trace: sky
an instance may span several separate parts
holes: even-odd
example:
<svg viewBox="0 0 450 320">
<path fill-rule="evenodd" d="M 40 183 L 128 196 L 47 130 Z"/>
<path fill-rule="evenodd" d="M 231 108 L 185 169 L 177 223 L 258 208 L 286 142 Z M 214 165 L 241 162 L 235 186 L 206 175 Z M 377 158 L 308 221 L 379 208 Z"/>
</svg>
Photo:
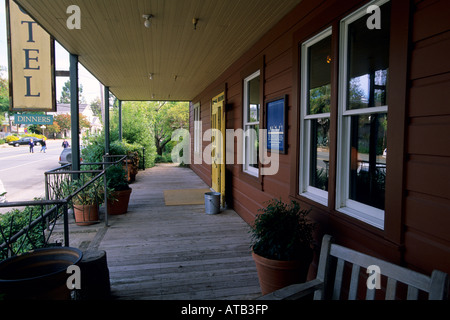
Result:
<svg viewBox="0 0 450 320">
<path fill-rule="evenodd" d="M 79 67 L 79 82 L 83 87 L 83 95 L 87 103 L 91 103 L 95 98 L 100 98 L 103 91 L 100 84 L 95 77 L 80 64 Z M 5 0 L 0 0 L 0 66 L 8 68 L 7 34 L 6 27 L 6 17 Z M 55 49 L 55 60 L 56 70 L 69 70 L 69 54 L 60 44 L 56 42 Z M 56 86 L 57 100 L 59 100 L 63 85 L 70 78 L 60 77 L 56 77 Z M 8 76 L 7 71 L 2 75 L 7 78 Z"/>
</svg>

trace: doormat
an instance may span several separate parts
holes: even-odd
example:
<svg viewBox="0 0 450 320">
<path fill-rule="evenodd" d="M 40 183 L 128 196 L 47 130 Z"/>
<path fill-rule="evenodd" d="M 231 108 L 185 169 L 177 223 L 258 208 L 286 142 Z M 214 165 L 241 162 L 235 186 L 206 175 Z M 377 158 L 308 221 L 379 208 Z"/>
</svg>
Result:
<svg viewBox="0 0 450 320">
<path fill-rule="evenodd" d="M 211 189 L 186 189 L 168 190 L 164 190 L 164 195 L 165 205 L 168 206 L 193 205 L 205 204 L 204 195 L 207 192 L 211 192 Z"/>
</svg>

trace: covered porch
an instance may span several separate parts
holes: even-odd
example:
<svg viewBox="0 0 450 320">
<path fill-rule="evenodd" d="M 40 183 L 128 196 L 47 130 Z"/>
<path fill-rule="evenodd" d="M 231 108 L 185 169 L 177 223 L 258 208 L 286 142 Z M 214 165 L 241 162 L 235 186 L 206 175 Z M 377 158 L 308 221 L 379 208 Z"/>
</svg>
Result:
<svg viewBox="0 0 450 320">
<path fill-rule="evenodd" d="M 190 169 L 171 164 L 162 164 L 138 174 L 136 182 L 130 185 L 133 190 L 127 215 L 109 216 L 107 228 L 103 222 L 95 225 L 80 227 L 70 220 L 70 245 L 84 250 L 106 250 L 110 278 L 112 299 L 124 300 L 227 300 L 253 299 L 261 296 L 255 264 L 251 256 L 249 226 L 232 210 L 226 210 L 216 215 L 206 214 L 204 205 L 165 206 L 164 190 L 183 189 L 201 189 L 209 187 Z M 55 237 L 62 237 L 62 224 L 54 232 Z"/>
</svg>

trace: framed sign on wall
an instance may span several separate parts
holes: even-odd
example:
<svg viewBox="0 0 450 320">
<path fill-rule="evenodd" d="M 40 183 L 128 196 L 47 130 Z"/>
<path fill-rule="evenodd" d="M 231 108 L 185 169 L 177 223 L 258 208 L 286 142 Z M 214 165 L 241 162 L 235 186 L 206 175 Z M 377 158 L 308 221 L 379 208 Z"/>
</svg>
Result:
<svg viewBox="0 0 450 320">
<path fill-rule="evenodd" d="M 287 141 L 286 132 L 286 111 L 287 95 L 266 102 L 265 111 L 265 121 L 267 132 L 267 147 L 268 151 L 281 153 L 282 155 L 287 153 L 286 147 L 287 149 L 286 139 Z"/>
</svg>

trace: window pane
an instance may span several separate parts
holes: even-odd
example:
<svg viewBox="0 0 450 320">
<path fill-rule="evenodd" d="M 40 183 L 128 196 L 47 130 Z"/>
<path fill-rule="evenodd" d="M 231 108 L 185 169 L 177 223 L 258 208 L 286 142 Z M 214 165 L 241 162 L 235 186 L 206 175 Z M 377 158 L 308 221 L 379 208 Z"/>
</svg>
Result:
<svg viewBox="0 0 450 320">
<path fill-rule="evenodd" d="M 331 77 L 331 36 L 329 36 L 309 47 L 308 50 L 308 97 L 307 101 L 308 105 L 307 111 L 308 115 L 326 113 L 330 112 Z"/>
<path fill-rule="evenodd" d="M 245 146 L 246 152 L 245 157 L 246 157 L 245 161 L 247 169 L 249 167 L 258 168 L 259 156 L 259 125 L 252 125 L 246 126 L 245 141 Z"/>
<path fill-rule="evenodd" d="M 369 29 L 366 24 L 368 16 L 364 16 L 350 24 L 348 27 L 348 96 L 347 110 L 381 106 L 386 105 L 387 95 L 387 82 L 389 61 L 390 21 L 390 3 L 388 2 L 380 7 L 381 13 L 381 29 Z"/>
<path fill-rule="evenodd" d="M 248 94 L 247 92 L 248 96 L 247 117 L 247 122 L 251 123 L 252 122 L 259 122 L 260 118 L 260 78 L 259 76 L 247 82 Z"/>
<path fill-rule="evenodd" d="M 350 189 L 350 199 L 384 210 L 385 203 L 386 152 L 387 140 L 387 114 L 372 114 L 370 115 L 360 115 L 351 117 L 351 134 Z"/>
<path fill-rule="evenodd" d="M 326 191 L 328 191 L 329 154 L 329 135 L 330 119 L 328 118 L 310 120 L 310 135 L 311 139 L 310 160 L 310 186 Z"/>
</svg>

